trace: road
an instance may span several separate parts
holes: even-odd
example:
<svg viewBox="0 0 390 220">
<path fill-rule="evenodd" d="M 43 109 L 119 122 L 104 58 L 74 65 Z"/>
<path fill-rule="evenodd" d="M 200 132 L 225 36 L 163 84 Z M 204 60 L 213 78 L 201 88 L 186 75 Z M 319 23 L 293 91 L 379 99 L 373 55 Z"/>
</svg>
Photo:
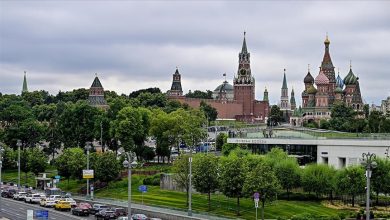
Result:
<svg viewBox="0 0 390 220">
<path fill-rule="evenodd" d="M 0 215 L 0 220 L 2 216 L 3 217 L 14 220 L 25 220 L 27 216 L 27 210 L 48 210 L 49 212 L 49 219 L 52 220 L 76 220 L 76 219 L 80 220 L 95 219 L 93 215 L 88 217 L 82 217 L 71 215 L 71 213 L 69 212 L 61 211 L 57 211 L 52 208 L 48 208 L 40 207 L 39 204 L 29 204 L 25 203 L 22 201 L 18 201 L 11 199 L 6 198 L 2 198 L 1 203 L 2 201 L 2 209 Z"/>
</svg>

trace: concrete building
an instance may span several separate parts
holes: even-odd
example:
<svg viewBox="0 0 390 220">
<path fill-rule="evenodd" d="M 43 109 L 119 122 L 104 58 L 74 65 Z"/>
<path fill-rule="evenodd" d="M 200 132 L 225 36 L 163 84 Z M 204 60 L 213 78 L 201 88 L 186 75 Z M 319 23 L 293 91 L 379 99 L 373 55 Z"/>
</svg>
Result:
<svg viewBox="0 0 390 220">
<path fill-rule="evenodd" d="M 300 138 L 228 138 L 228 143 L 247 144 L 252 148 L 254 147 L 259 149 L 261 153 L 265 153 L 275 146 L 280 147 L 289 153 L 289 155 L 297 158 L 301 165 L 313 162 L 328 164 L 338 169 L 339 169 L 349 166 L 361 164 L 362 158 L 362 154 L 370 152 L 375 154 L 379 157 L 386 158 L 390 147 L 390 136 L 385 139 L 328 139 L 319 137 L 319 138 L 306 139 Z"/>
<path fill-rule="evenodd" d="M 381 106 L 381 111 L 386 115 L 390 115 L 390 96 L 388 96 L 387 99 L 383 100 L 382 99 Z"/>
</svg>

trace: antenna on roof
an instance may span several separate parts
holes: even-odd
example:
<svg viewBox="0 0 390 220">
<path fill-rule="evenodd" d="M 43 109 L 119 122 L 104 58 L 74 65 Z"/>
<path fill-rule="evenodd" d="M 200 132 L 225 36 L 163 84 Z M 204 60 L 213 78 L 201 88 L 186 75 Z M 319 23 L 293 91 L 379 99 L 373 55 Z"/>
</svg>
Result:
<svg viewBox="0 0 390 220">
<path fill-rule="evenodd" d="M 308 72 L 310 72 L 310 64 L 308 64 Z"/>
</svg>

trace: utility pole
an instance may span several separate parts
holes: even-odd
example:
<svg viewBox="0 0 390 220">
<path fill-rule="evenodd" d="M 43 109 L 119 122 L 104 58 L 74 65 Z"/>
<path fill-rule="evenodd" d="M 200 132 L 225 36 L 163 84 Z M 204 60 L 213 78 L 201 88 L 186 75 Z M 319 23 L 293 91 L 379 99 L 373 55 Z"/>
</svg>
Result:
<svg viewBox="0 0 390 220">
<path fill-rule="evenodd" d="M 370 180 L 372 172 L 373 169 L 376 168 L 377 164 L 375 160 L 376 159 L 376 155 L 373 153 L 368 152 L 367 154 L 365 153 L 362 154 L 362 160 L 363 158 L 362 165 L 365 167 L 366 171 L 367 186 L 366 189 L 366 220 L 370 220 Z"/>
<path fill-rule="evenodd" d="M 18 154 L 18 190 L 19 192 L 21 187 L 20 182 L 20 166 L 21 168 L 20 159 L 20 149 L 21 151 L 20 146 L 21 148 L 22 144 L 21 140 L 17 140 Z"/>
<path fill-rule="evenodd" d="M 192 216 L 192 209 L 191 205 L 192 201 L 191 198 L 192 200 L 192 148 L 190 148 L 189 166 L 189 197 L 188 212 L 188 216 Z"/>
</svg>

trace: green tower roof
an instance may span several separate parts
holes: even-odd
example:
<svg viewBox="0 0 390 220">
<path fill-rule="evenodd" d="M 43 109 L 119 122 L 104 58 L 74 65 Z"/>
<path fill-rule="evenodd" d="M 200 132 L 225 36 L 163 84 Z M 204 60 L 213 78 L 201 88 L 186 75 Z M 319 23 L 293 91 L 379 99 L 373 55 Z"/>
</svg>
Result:
<svg viewBox="0 0 390 220">
<path fill-rule="evenodd" d="M 24 78 L 23 82 L 22 93 L 24 92 L 28 92 L 27 82 L 26 77 L 26 71 L 24 71 Z"/>
</svg>

